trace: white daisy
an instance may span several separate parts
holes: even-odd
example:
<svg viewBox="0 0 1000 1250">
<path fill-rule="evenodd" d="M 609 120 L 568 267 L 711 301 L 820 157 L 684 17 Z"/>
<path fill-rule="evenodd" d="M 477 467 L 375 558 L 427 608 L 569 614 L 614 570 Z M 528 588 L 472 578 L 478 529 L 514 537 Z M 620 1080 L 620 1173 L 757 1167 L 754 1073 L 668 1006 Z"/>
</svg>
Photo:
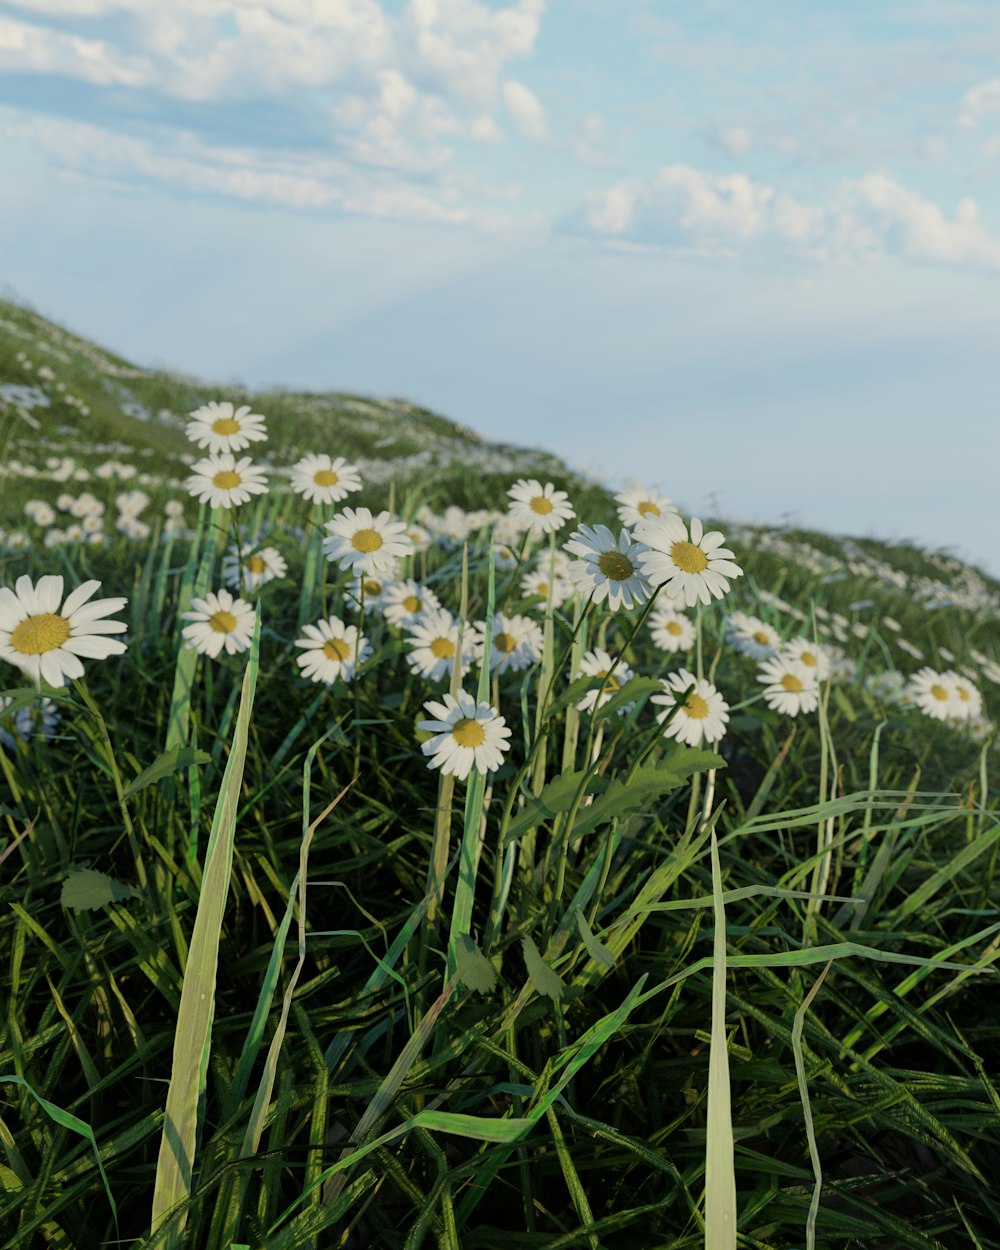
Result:
<svg viewBox="0 0 1000 1250">
<path fill-rule="evenodd" d="M 828 647 L 816 644 L 806 637 L 797 637 L 784 644 L 781 648 L 782 654 L 801 663 L 814 671 L 818 682 L 824 682 L 831 673 L 831 658 Z"/>
<path fill-rule="evenodd" d="M 603 686 L 599 686 L 589 691 L 576 705 L 579 711 L 586 712 L 605 705 L 634 674 L 629 665 L 623 661 L 618 663 L 613 674 L 609 672 L 614 664 L 614 658 L 604 649 L 596 648 L 581 656 L 579 676 L 587 676 L 607 679 Z M 633 704 L 621 709 L 621 714 L 628 712 Z"/>
<path fill-rule="evenodd" d="M 521 578 L 520 587 L 522 594 L 526 597 L 538 595 L 542 597 L 543 602 L 538 607 L 544 611 L 549 594 L 550 580 L 549 574 L 539 569 L 526 574 Z M 561 607 L 574 591 L 572 582 L 557 575 L 551 582 L 551 605 L 554 611 Z"/>
<path fill-rule="evenodd" d="M 489 666 L 492 674 L 500 675 L 508 671 L 520 671 L 531 666 L 541 658 L 543 643 L 542 630 L 535 621 L 523 615 L 508 616 L 497 611 L 493 617 L 492 640 Z M 485 622 L 476 622 L 474 629 L 474 653 L 477 660 L 482 660 L 485 647 Z"/>
<path fill-rule="evenodd" d="M 264 425 L 265 419 L 262 415 L 252 413 L 249 406 L 245 405 L 236 409 L 230 401 L 212 401 L 190 413 L 185 435 L 202 449 L 208 449 L 211 454 L 236 452 L 245 449 L 253 441 L 266 440 L 267 434 Z"/>
<path fill-rule="evenodd" d="M 40 704 L 23 706 L 14 714 L 13 718 L 4 718 L 4 711 L 14 700 L 10 697 L 0 696 L 0 744 L 12 751 L 16 743 L 14 732 L 22 741 L 26 742 L 39 733 L 45 741 L 51 741 L 57 731 L 60 714 L 57 704 L 51 698 L 43 697 Z"/>
<path fill-rule="evenodd" d="M 981 717 L 983 705 L 983 697 L 980 691 L 968 677 L 953 670 L 948 670 L 942 675 L 951 682 L 958 698 L 959 711 L 956 718 L 960 720 L 974 720 Z M 941 648 L 942 654 L 945 648 Z"/>
<path fill-rule="evenodd" d="M 356 576 L 345 591 L 345 602 L 354 609 L 359 608 L 363 597 L 365 614 L 369 614 L 382 609 L 387 591 L 393 583 L 390 578 L 369 573 Z"/>
<path fill-rule="evenodd" d="M 68 595 L 63 603 L 63 577 L 58 575 L 44 575 L 34 584 L 29 576 L 23 575 L 17 579 L 15 590 L 0 587 L 0 656 L 16 666 L 38 684 L 43 678 L 49 685 L 57 687 L 85 675 L 81 658 L 100 659 L 126 652 L 126 643 L 103 636 L 127 630 L 126 622 L 108 619 L 109 614 L 121 610 L 128 600 L 123 596 L 87 602 L 102 583 L 95 580 L 87 581 Z"/>
<path fill-rule="evenodd" d="M 687 606 L 693 606 L 698 600 L 709 605 L 713 596 L 721 599 L 730 587 L 727 579 L 742 576 L 742 569 L 731 561 L 732 552 L 722 546 L 725 540 L 720 531 L 704 532 L 699 518 L 691 519 L 690 534 L 682 519 L 676 513 L 658 517 L 646 517 L 635 526 L 636 537 L 649 548 L 640 558 L 643 573 L 653 586 L 666 585 L 667 593 L 676 597 L 683 596 Z"/>
<path fill-rule="evenodd" d="M 382 610 L 384 618 L 392 625 L 400 628 L 408 627 L 415 622 L 421 613 L 441 608 L 440 601 L 433 591 L 413 580 L 406 579 L 395 582 L 387 587 L 382 597 Z"/>
<path fill-rule="evenodd" d="M 435 735 L 420 745 L 422 752 L 431 757 L 428 768 L 440 768 L 444 774 L 453 774 L 459 779 L 465 779 L 473 768 L 484 775 L 499 768 L 508 749 L 511 732 L 502 716 L 488 704 L 476 702 L 475 698 L 460 689 L 456 698 L 445 693 L 443 703 L 432 701 L 425 702 L 424 707 L 434 719 L 418 721 L 418 727 Z"/>
<path fill-rule="evenodd" d="M 569 562 L 566 576 L 585 594 L 592 594 L 595 603 L 607 599 L 609 608 L 614 611 L 624 605 L 628 609 L 645 603 L 651 595 L 651 588 L 640 567 L 646 548 L 643 544 L 635 542 L 628 530 L 622 529 L 617 539 L 607 527 L 581 525 L 564 545 L 566 550 L 582 558 Z"/>
<path fill-rule="evenodd" d="M 941 673 L 929 667 L 924 667 L 909 678 L 905 692 L 908 701 L 930 717 L 943 721 L 957 719 L 962 715 L 962 702 L 948 674 Z"/>
<path fill-rule="evenodd" d="M 407 642 L 412 649 L 406 658 L 409 666 L 414 673 L 432 681 L 437 681 L 450 676 L 458 646 L 459 622 L 446 609 L 433 609 L 422 614 L 414 623 L 407 627 Z M 463 634 L 462 676 L 468 671 L 474 656 L 474 642 L 471 630 L 467 628 Z"/>
<path fill-rule="evenodd" d="M 276 578 L 284 576 L 287 571 L 287 562 L 275 547 L 259 547 L 252 543 L 244 543 L 238 553 L 235 545 L 230 547 L 222 562 L 223 581 L 226 585 L 238 590 L 242 587 L 247 592 L 254 592 Z"/>
<path fill-rule="evenodd" d="M 767 706 L 780 712 L 794 717 L 800 712 L 812 712 L 818 707 L 819 693 L 815 669 L 787 657 L 780 655 L 762 663 L 759 669 L 758 680 L 765 684 L 764 695 Z"/>
<path fill-rule="evenodd" d="M 864 686 L 866 690 L 882 703 L 897 704 L 902 703 L 905 680 L 902 674 L 895 670 L 886 670 L 881 672 L 871 674 L 865 679 Z"/>
<path fill-rule="evenodd" d="M 186 646 L 215 659 L 224 648 L 227 654 L 235 654 L 247 650 L 252 642 L 255 614 L 254 606 L 239 598 L 235 598 L 223 587 L 216 593 L 209 593 L 203 598 L 193 598 L 190 610 L 182 614 L 183 619 L 190 619 L 193 623 L 184 627 L 182 631 Z"/>
<path fill-rule="evenodd" d="M 623 526 L 632 527 L 647 517 L 657 517 L 678 512 L 667 496 L 661 495 L 657 488 L 646 489 L 638 485 L 629 485 L 614 497 L 619 505 L 617 512 Z"/>
<path fill-rule="evenodd" d="M 567 492 L 556 489 L 550 481 L 543 486 L 537 479 L 521 479 L 506 492 L 512 501 L 509 507 L 509 515 L 522 530 L 529 530 L 536 535 L 559 530 L 575 513 L 569 502 Z"/>
<path fill-rule="evenodd" d="M 704 679 L 697 679 L 689 670 L 681 669 L 666 678 L 662 683 L 664 693 L 652 695 L 651 702 L 664 706 L 664 711 L 657 714 L 657 723 L 662 724 L 669 719 L 663 734 L 696 748 L 704 740 L 710 743 L 719 742 L 726 733 L 729 705 L 713 684 Z M 688 691 L 683 703 L 678 706 L 678 699 Z"/>
<path fill-rule="evenodd" d="M 897 638 L 896 642 L 899 648 L 916 660 L 921 660 L 925 657 L 922 650 L 904 638 Z"/>
<path fill-rule="evenodd" d="M 303 625 L 305 637 L 296 640 L 295 645 L 304 649 L 304 654 L 296 657 L 296 663 L 312 681 L 331 684 L 340 676 L 346 683 L 352 680 L 357 668 L 373 651 L 363 634 L 359 636 L 356 626 L 347 624 L 339 618 L 331 616 L 316 623 Z"/>
<path fill-rule="evenodd" d="M 324 525 L 328 535 L 324 540 L 323 549 L 329 561 L 338 563 L 341 569 L 349 568 L 355 573 L 392 574 L 395 567 L 395 560 L 412 554 L 412 544 L 406 533 L 407 523 L 392 520 L 389 511 L 382 511 L 376 518 L 366 506 L 356 510 L 348 507 Z"/>
<path fill-rule="evenodd" d="M 221 507 L 226 508 L 247 502 L 252 495 L 267 493 L 266 477 L 263 470 L 254 466 L 249 458 L 242 458 L 238 462 L 232 454 L 222 454 L 205 458 L 194 463 L 192 475 L 186 479 L 185 486 L 190 494 L 214 508 Z"/>
<path fill-rule="evenodd" d="M 291 468 L 291 487 L 296 493 L 317 504 L 326 504 L 338 502 L 352 492 L 361 489 L 362 484 L 358 468 L 341 457 L 334 459 L 325 454 L 308 454 Z"/>
<path fill-rule="evenodd" d="M 780 636 L 775 629 L 758 618 L 741 612 L 734 612 L 728 617 L 726 625 L 726 638 L 730 645 L 738 652 L 759 660 L 775 655 L 781 646 Z"/>
<path fill-rule="evenodd" d="M 649 618 L 650 637 L 656 647 L 668 653 L 676 653 L 690 650 L 694 645 L 696 637 L 694 624 L 687 616 L 680 612 L 668 608 L 663 610 L 654 609 Z"/>
</svg>

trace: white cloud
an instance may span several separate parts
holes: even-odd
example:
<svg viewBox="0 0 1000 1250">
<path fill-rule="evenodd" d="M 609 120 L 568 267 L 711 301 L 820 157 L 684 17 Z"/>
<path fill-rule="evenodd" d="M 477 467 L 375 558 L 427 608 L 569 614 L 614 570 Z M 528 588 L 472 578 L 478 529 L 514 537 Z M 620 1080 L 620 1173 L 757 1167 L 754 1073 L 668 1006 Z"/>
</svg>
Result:
<svg viewBox="0 0 1000 1250">
<path fill-rule="evenodd" d="M 543 107 L 534 92 L 525 85 L 516 80 L 510 79 L 502 83 L 502 92 L 507 109 L 522 135 L 535 142 L 542 143 L 549 141 L 549 134 Z"/>
<path fill-rule="evenodd" d="M 958 120 L 958 125 L 966 129 L 975 127 L 981 117 L 1000 111 L 1000 78 L 995 78 L 975 86 L 964 94 L 961 101 L 961 109 Z"/>
<path fill-rule="evenodd" d="M 720 146 L 731 156 L 737 158 L 749 152 L 754 146 L 754 138 L 746 128 L 739 126 L 723 127 L 717 135 Z"/>
<path fill-rule="evenodd" d="M 590 232 L 616 242 L 687 249 L 731 257 L 744 250 L 776 249 L 820 260 L 855 260 L 878 254 L 894 254 L 915 260 L 958 266 L 1000 268 L 1000 239 L 990 235 L 982 223 L 977 203 L 971 199 L 960 200 L 950 220 L 939 206 L 901 185 L 884 172 L 841 182 L 827 202 L 810 205 L 742 175 L 714 175 L 682 164 L 662 168 L 649 183 L 623 182 L 591 198 L 583 219 Z"/>
<path fill-rule="evenodd" d="M 68 75 L 99 86 L 117 86 L 140 87 L 149 85 L 154 77 L 153 67 L 145 58 L 123 55 L 103 40 L 89 39 L 0 16 L 0 72 L 30 73 Z"/>
</svg>

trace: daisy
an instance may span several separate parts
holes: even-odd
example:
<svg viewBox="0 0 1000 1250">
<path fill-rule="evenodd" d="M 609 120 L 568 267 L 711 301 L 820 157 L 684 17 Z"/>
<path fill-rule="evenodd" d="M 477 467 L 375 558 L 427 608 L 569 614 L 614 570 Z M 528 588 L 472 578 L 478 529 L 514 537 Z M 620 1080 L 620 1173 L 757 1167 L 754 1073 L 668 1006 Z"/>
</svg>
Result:
<svg viewBox="0 0 1000 1250">
<path fill-rule="evenodd" d="M 721 599 L 730 588 L 727 579 L 742 576 L 742 569 L 730 560 L 733 553 L 722 546 L 725 537 L 718 531 L 704 532 L 700 519 L 692 518 L 689 539 L 687 527 L 677 513 L 659 517 L 646 517 L 635 526 L 636 537 L 648 547 L 640 559 L 643 572 L 653 586 L 665 584 L 670 595 L 677 597 L 683 596 L 687 605 L 692 607 L 698 600 L 707 605 L 713 596 Z"/>
<path fill-rule="evenodd" d="M 428 680 L 437 681 L 450 675 L 457 650 L 460 623 L 446 609 L 433 609 L 424 613 L 411 625 L 407 627 L 408 643 L 412 649 L 406 658 L 412 671 Z M 473 659 L 474 643 L 467 628 L 464 633 L 461 672 L 463 676 L 468 670 Z"/>
<path fill-rule="evenodd" d="M 607 527 L 581 525 L 564 546 L 566 550 L 583 558 L 569 562 L 566 574 L 577 588 L 593 596 L 595 603 L 607 599 L 609 608 L 614 611 L 624 605 L 628 609 L 645 603 L 652 593 L 649 583 L 640 569 L 641 560 L 648 549 L 644 545 L 633 540 L 629 531 L 622 528 L 617 539 Z"/>
<path fill-rule="evenodd" d="M 345 592 L 345 599 L 352 607 L 357 608 L 361 605 L 363 590 L 364 609 L 365 613 L 372 613 L 377 609 L 381 610 L 384 605 L 385 595 L 392 583 L 389 578 L 373 574 L 363 574 L 355 577 Z"/>
<path fill-rule="evenodd" d="M 800 712 L 813 712 L 818 706 L 819 694 L 815 668 L 810 668 L 796 660 L 780 655 L 765 662 L 760 666 L 758 680 L 765 684 L 764 695 L 767 706 L 780 712 L 794 717 Z"/>
<path fill-rule="evenodd" d="M 298 461 L 291 469 L 291 487 L 296 493 L 317 504 L 326 504 L 338 502 L 352 492 L 361 489 L 362 484 L 358 468 L 341 457 L 333 459 L 328 454 L 310 454 Z"/>
<path fill-rule="evenodd" d="M 109 614 L 121 610 L 128 600 L 123 596 L 87 602 L 102 583 L 95 580 L 86 581 L 63 600 L 63 576 L 45 574 L 34 584 L 29 576 L 23 575 L 16 581 L 16 590 L 0 587 L 0 657 L 15 665 L 37 683 L 44 679 L 49 685 L 57 687 L 85 675 L 81 658 L 100 659 L 126 652 L 125 643 L 102 636 L 126 631 L 126 622 L 108 619 Z"/>
<path fill-rule="evenodd" d="M 906 639 L 898 637 L 896 641 L 899 648 L 916 660 L 922 660 L 925 654 L 917 647 Z"/>
<path fill-rule="evenodd" d="M 212 401 L 190 413 L 185 435 L 202 449 L 208 449 L 210 454 L 231 453 L 245 449 L 253 441 L 266 440 L 267 434 L 264 425 L 265 419 L 262 415 L 252 413 L 249 406 L 245 405 L 237 409 L 228 401 L 217 402 Z"/>
<path fill-rule="evenodd" d="M 783 655 L 799 662 L 814 671 L 817 681 L 824 682 L 830 674 L 831 668 L 831 659 L 828 648 L 816 644 L 804 637 L 798 637 L 784 644 L 781 649 Z"/>
<path fill-rule="evenodd" d="M 739 612 L 734 612 L 729 617 L 726 624 L 726 639 L 737 653 L 745 654 L 755 659 L 766 659 L 776 654 L 781 645 L 780 637 L 775 629 L 758 618 Z"/>
<path fill-rule="evenodd" d="M 222 454 L 197 461 L 192 465 L 193 473 L 185 482 L 186 488 L 191 495 L 214 508 L 219 507 L 226 508 L 247 502 L 252 495 L 267 493 L 267 483 L 263 470 L 254 466 L 249 457 L 236 461 L 232 454 Z"/>
<path fill-rule="evenodd" d="M 604 685 L 590 690 L 576 706 L 580 712 L 592 711 L 605 705 L 634 674 L 629 665 L 623 661 L 618 663 L 613 674 L 609 675 L 614 662 L 612 656 L 605 650 L 596 648 L 581 656 L 579 676 L 588 676 L 607 679 Z M 632 705 L 621 709 L 621 714 L 626 713 Z"/>
<path fill-rule="evenodd" d="M 276 578 L 284 576 L 287 570 L 287 563 L 280 553 L 272 546 L 260 548 L 252 543 L 244 543 L 238 552 L 235 545 L 230 547 L 222 562 L 223 581 L 228 586 L 239 590 L 242 582 L 243 589 L 248 592 L 256 591 Z"/>
<path fill-rule="evenodd" d="M 0 744 L 12 751 L 17 743 L 13 733 L 26 742 L 37 733 L 41 733 L 45 741 L 51 741 L 55 735 L 60 717 L 58 707 L 52 699 L 46 697 L 41 700 L 40 706 L 22 706 L 14 716 L 12 721 L 8 720 L 6 729 L 0 724 Z M 4 711 L 14 700 L 10 697 L 0 696 L 0 722 L 4 720 Z"/>
<path fill-rule="evenodd" d="M 550 593 L 550 576 L 538 568 L 537 570 L 524 575 L 519 583 L 523 597 L 541 596 L 543 603 L 537 606 L 544 609 Z M 572 595 L 574 588 L 572 582 L 557 575 L 551 582 L 551 607 L 556 610 Z"/>
<path fill-rule="evenodd" d="M 413 624 L 422 613 L 440 608 L 440 601 L 434 592 L 413 580 L 400 580 L 387 587 L 382 598 L 382 608 L 383 616 L 391 625 L 402 628 Z"/>
<path fill-rule="evenodd" d="M 576 514 L 568 501 L 568 492 L 557 490 L 550 481 L 543 487 L 537 479 L 521 479 L 506 492 L 511 499 L 509 514 L 522 530 L 529 530 L 536 535 L 557 531 Z"/>
<path fill-rule="evenodd" d="M 614 497 L 620 506 L 617 510 L 622 526 L 633 527 L 640 521 L 648 517 L 659 517 L 666 514 L 677 513 L 677 509 L 666 496 L 660 494 L 657 488 L 645 489 L 637 484 L 625 488 Z"/>
<path fill-rule="evenodd" d="M 664 736 L 674 738 L 695 748 L 704 740 L 710 743 L 719 742 L 726 733 L 729 706 L 713 684 L 704 679 L 698 679 L 688 670 L 680 669 L 662 681 L 663 693 L 652 695 L 651 702 L 664 706 L 664 711 L 657 714 L 657 723 L 662 724 L 670 718 L 664 729 Z M 683 703 L 678 706 L 678 699 L 689 690 Z"/>
<path fill-rule="evenodd" d="M 911 677 L 907 683 L 905 693 L 909 702 L 915 705 L 928 716 L 941 721 L 955 719 L 961 715 L 961 702 L 958 693 L 947 675 L 925 666 Z"/>
<path fill-rule="evenodd" d="M 303 626 L 306 637 L 297 639 L 295 645 L 306 650 L 304 654 L 296 657 L 296 663 L 313 682 L 333 683 L 339 675 L 346 683 L 352 680 L 356 669 L 372 652 L 371 646 L 354 625 L 347 625 L 339 618 L 332 616 L 313 625 L 307 624 Z"/>
<path fill-rule="evenodd" d="M 690 650 L 695 642 L 695 628 L 691 620 L 686 615 L 668 608 L 660 611 L 654 610 L 649 619 L 650 635 L 655 647 L 668 653 L 676 653 Z"/>
<path fill-rule="evenodd" d="M 982 712 L 983 702 L 982 694 L 970 679 L 964 675 L 949 669 L 943 676 L 950 681 L 957 695 L 959 709 L 955 719 L 964 720 L 974 720 L 980 718 Z M 942 654 L 945 649 L 941 648 Z"/>
<path fill-rule="evenodd" d="M 239 598 L 235 598 L 223 587 L 216 593 L 209 593 L 203 598 L 192 598 L 191 609 L 181 615 L 185 619 L 190 619 L 193 623 L 184 627 L 182 633 L 188 647 L 215 659 L 224 648 L 227 654 L 239 653 L 250 647 L 254 625 L 255 611 L 252 605 Z"/>
<path fill-rule="evenodd" d="M 341 569 L 350 568 L 354 573 L 393 574 L 396 558 L 411 555 L 412 545 L 406 534 L 405 522 L 392 520 L 389 511 L 382 511 L 376 518 L 366 506 L 356 510 L 347 507 L 324 526 L 329 536 L 324 539 L 323 549 L 329 561 L 338 561 Z"/>
<path fill-rule="evenodd" d="M 419 729 L 431 732 L 435 735 L 420 745 L 422 752 L 431 757 L 428 768 L 440 768 L 444 774 L 453 774 L 459 779 L 465 779 L 473 768 L 483 774 L 498 769 L 508 748 L 511 732 L 502 716 L 488 704 L 480 702 L 461 689 L 456 697 L 445 693 L 443 703 L 432 701 L 425 702 L 424 707 L 434 719 L 417 722 Z"/>
<path fill-rule="evenodd" d="M 866 690 L 882 703 L 897 704 L 902 702 L 905 683 L 903 676 L 897 670 L 887 670 L 882 672 L 870 674 L 865 680 L 864 685 Z"/>
<path fill-rule="evenodd" d="M 522 615 L 509 616 L 496 612 L 493 619 L 492 640 L 489 666 L 492 674 L 500 675 L 508 671 L 520 671 L 531 666 L 541 658 L 543 643 L 542 631 L 536 622 L 530 618 Z M 482 660 L 485 648 L 485 622 L 476 622 L 474 636 L 475 658 Z"/>
</svg>

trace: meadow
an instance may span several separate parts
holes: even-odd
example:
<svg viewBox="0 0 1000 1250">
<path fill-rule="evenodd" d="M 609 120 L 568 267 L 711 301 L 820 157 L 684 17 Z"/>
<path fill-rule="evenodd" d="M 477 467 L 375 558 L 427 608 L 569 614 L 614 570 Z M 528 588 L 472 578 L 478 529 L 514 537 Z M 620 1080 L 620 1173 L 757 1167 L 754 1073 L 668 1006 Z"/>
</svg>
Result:
<svg viewBox="0 0 1000 1250">
<path fill-rule="evenodd" d="M 389 1250 L 951 1249 L 1000 1247 L 1000 917 L 996 723 L 1000 710 L 1000 584 L 941 550 L 687 515 L 682 470 L 672 500 L 642 482 L 615 495 L 550 454 L 495 444 L 403 400 L 242 390 L 138 367 L 12 303 L 0 304 L 0 968 L 0 1248 L 160 1247 Z"/>
</svg>

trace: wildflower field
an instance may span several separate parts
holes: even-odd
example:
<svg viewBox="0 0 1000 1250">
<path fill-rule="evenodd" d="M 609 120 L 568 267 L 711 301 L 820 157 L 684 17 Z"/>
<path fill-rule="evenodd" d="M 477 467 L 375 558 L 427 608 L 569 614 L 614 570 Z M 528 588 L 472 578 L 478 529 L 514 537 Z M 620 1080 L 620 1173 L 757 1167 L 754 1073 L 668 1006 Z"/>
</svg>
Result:
<svg viewBox="0 0 1000 1250">
<path fill-rule="evenodd" d="M 607 1250 L 1000 1247 L 1000 916 L 996 720 L 1000 712 L 1000 584 L 947 555 L 874 541 L 760 527 L 686 513 L 689 462 L 661 490 L 639 482 L 614 495 L 547 454 L 496 445 L 413 405 L 341 395 L 256 394 L 134 367 L 20 307 L 0 303 L 0 1248 L 74 1250 L 110 1247 Z"/>
</svg>

